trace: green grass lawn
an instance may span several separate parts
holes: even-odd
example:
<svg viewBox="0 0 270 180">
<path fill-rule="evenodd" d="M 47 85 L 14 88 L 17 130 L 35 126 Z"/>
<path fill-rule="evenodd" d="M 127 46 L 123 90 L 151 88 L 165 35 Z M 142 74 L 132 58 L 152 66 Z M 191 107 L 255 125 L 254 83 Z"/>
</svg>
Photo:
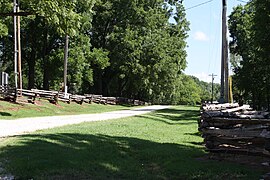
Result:
<svg viewBox="0 0 270 180">
<path fill-rule="evenodd" d="M 2 119 L 6 119 L 10 120 L 13 119 L 29 117 L 50 116 L 62 115 L 83 114 L 99 113 L 119 110 L 131 109 L 132 107 L 128 106 L 112 105 L 108 105 L 96 104 L 94 103 L 90 104 L 84 103 L 81 105 L 74 103 L 70 104 L 59 102 L 59 105 L 56 105 L 52 104 L 45 100 L 39 100 L 41 101 L 37 101 L 37 105 L 32 104 L 28 103 L 23 104 L 9 103 L 11 102 L 0 101 L 0 120 Z"/>
<path fill-rule="evenodd" d="M 218 161 L 202 160 L 199 158 L 207 155 L 202 145 L 202 139 L 197 130 L 197 121 L 200 110 L 196 107 L 190 107 L 178 106 L 170 109 L 162 110 L 144 115 L 116 120 L 78 124 L 47 130 L 43 130 L 32 134 L 2 139 L 0 142 L 0 164 L 10 173 L 14 175 L 18 179 L 203 179 L 258 179 L 264 172 L 241 165 Z"/>
</svg>

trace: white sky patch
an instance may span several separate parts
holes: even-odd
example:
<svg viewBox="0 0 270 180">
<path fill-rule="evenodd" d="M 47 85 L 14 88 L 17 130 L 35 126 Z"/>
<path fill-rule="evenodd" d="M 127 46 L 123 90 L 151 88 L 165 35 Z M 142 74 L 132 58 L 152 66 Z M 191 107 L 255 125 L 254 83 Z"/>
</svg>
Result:
<svg viewBox="0 0 270 180">
<path fill-rule="evenodd" d="M 200 41 L 209 41 L 209 37 L 203 32 L 202 31 L 198 31 L 193 35 L 195 36 L 193 36 L 195 40 Z"/>
</svg>

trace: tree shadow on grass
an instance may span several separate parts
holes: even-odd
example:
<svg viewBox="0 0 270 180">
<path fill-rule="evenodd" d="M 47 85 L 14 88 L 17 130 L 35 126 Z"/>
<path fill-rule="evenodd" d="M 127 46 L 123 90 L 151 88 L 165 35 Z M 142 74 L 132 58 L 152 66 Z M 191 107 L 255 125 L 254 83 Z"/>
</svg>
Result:
<svg viewBox="0 0 270 180">
<path fill-rule="evenodd" d="M 165 123 L 169 125 L 185 125 L 194 124 L 198 123 L 194 121 L 189 121 L 183 120 L 183 121 L 181 120 L 177 121 L 173 121 L 165 119 L 165 116 L 163 115 L 157 115 L 159 114 L 152 115 L 146 114 L 148 115 L 137 115 L 136 117 L 144 119 L 146 118 L 149 119 L 160 122 Z"/>
<path fill-rule="evenodd" d="M 202 133 L 198 131 L 199 132 L 191 133 L 185 133 L 185 135 L 190 135 L 200 137 L 202 137 Z"/>
<path fill-rule="evenodd" d="M 170 125 L 176 125 L 193 124 L 197 123 L 197 122 L 199 118 L 199 111 L 195 110 L 186 110 L 168 109 L 162 109 L 164 110 L 159 110 L 155 112 L 155 114 L 140 115 L 136 117 L 148 118 L 157 121 L 163 122 Z"/>
<path fill-rule="evenodd" d="M 158 113 L 157 115 L 162 117 L 170 119 L 172 121 L 180 121 L 187 120 L 185 121 L 195 120 L 197 121 L 199 117 L 199 115 L 200 115 L 198 110 L 183 110 L 169 109 L 165 109 L 163 110 L 157 111 Z M 175 115 L 176 114 L 178 115 Z"/>
<path fill-rule="evenodd" d="M 0 112 L 0 119 L 1 117 L 2 116 L 13 116 L 9 113 L 5 112 Z"/>
<path fill-rule="evenodd" d="M 25 106 L 25 104 L 17 102 L 12 101 L 8 101 L 0 97 L 0 102 L 3 101 L 1 102 L 6 102 L 12 104 L 20 105 L 21 106 Z"/>
<path fill-rule="evenodd" d="M 159 143 L 141 139 L 128 137 L 121 137 L 102 135 L 76 134 L 60 133 L 62 134 L 26 135 L 17 137 L 18 143 L 12 145 L 0 148 L 0 161 L 4 159 L 8 162 L 5 166 L 8 171 L 15 176 L 16 179 L 220 179 L 225 178 L 234 179 L 239 176 L 247 176 L 252 174 L 249 170 L 243 169 L 238 169 L 233 166 L 229 169 L 217 167 L 219 162 L 201 162 L 194 159 L 205 154 L 202 149 L 183 145 L 166 143 Z"/>
</svg>

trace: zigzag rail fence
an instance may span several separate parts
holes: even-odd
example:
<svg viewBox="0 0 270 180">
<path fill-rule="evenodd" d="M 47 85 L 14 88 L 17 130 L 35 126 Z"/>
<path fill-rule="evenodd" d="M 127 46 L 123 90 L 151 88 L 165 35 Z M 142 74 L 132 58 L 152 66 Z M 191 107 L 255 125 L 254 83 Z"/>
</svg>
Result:
<svg viewBox="0 0 270 180">
<path fill-rule="evenodd" d="M 35 102 L 39 99 L 46 99 L 50 102 L 54 104 L 58 104 L 58 101 L 65 102 L 69 104 L 72 102 L 75 102 L 79 104 L 88 103 L 95 103 L 102 104 L 107 105 L 105 104 L 116 105 L 120 104 L 139 105 L 146 105 L 147 103 L 143 101 L 132 99 L 125 98 L 121 97 L 105 97 L 101 95 L 91 94 L 86 94 L 82 95 L 66 93 L 58 91 L 41 90 L 37 89 L 26 90 L 26 89 L 16 89 L 9 86 L 0 86 L 0 95 L 4 100 L 16 102 L 17 101 L 21 98 L 26 98 L 29 103 L 35 104 Z"/>
</svg>

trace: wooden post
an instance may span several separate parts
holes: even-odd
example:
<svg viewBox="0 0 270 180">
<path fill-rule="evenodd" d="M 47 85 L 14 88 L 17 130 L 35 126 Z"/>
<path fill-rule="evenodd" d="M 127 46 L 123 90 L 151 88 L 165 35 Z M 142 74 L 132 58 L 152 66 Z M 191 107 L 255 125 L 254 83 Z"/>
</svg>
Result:
<svg viewBox="0 0 270 180">
<path fill-rule="evenodd" d="M 228 48 L 227 30 L 228 30 L 227 25 L 227 4 L 226 0 L 222 0 L 224 1 L 224 5 L 223 10 L 224 8 L 224 13 L 223 18 L 224 18 L 223 22 L 224 24 L 223 26 L 224 30 L 223 34 L 224 48 L 223 46 L 224 54 L 224 64 L 225 78 L 224 80 L 225 88 L 224 92 L 225 96 L 225 102 L 229 102 L 229 67 L 228 50 L 229 46 Z"/>
<path fill-rule="evenodd" d="M 233 93 L 232 90 L 233 92 L 232 85 L 232 76 L 229 76 L 229 103 L 233 103 Z"/>
<path fill-rule="evenodd" d="M 23 88 L 22 83 L 22 77 L 21 62 L 21 41 L 20 26 L 20 16 L 17 16 L 17 42 L 18 46 L 17 44 L 18 52 L 17 56 L 18 62 L 17 61 L 18 65 L 18 88 L 21 89 Z M 19 9 L 19 4 L 17 4 L 17 14 L 20 10 Z"/>
<path fill-rule="evenodd" d="M 15 85 L 16 90 L 18 86 L 17 79 L 17 55 L 18 49 L 17 44 L 18 46 L 17 41 L 17 16 L 14 15 L 14 69 Z M 15 14 L 17 11 L 17 2 L 18 1 L 14 0 L 13 5 L 13 10 Z"/>
<path fill-rule="evenodd" d="M 223 8 L 222 13 L 222 43 L 221 62 L 221 86 L 220 99 L 220 103 L 227 103 L 229 99 L 229 85 L 228 80 L 229 76 L 228 67 L 228 49 L 227 30 L 227 19 L 226 15 L 227 9 L 227 5 L 226 0 L 222 0 L 222 4 Z"/>
<path fill-rule="evenodd" d="M 66 97 L 67 89 L 67 69 L 68 55 L 68 51 L 69 37 L 67 34 L 65 37 L 65 44 L 64 59 L 64 89 L 65 95 Z"/>
<path fill-rule="evenodd" d="M 20 16 L 26 16 L 35 14 L 32 12 L 20 12 L 19 5 L 19 0 L 13 0 L 13 12 L 5 13 L 0 13 L 0 16 L 6 17 L 7 16 L 13 16 L 14 28 L 14 80 L 15 88 L 17 89 L 19 85 L 19 88 L 20 89 L 22 89 L 22 80 L 21 61 L 21 46 L 20 27 Z M 18 78 L 19 80 L 19 84 L 18 83 Z M 19 75 L 19 79 L 18 77 Z"/>
</svg>

